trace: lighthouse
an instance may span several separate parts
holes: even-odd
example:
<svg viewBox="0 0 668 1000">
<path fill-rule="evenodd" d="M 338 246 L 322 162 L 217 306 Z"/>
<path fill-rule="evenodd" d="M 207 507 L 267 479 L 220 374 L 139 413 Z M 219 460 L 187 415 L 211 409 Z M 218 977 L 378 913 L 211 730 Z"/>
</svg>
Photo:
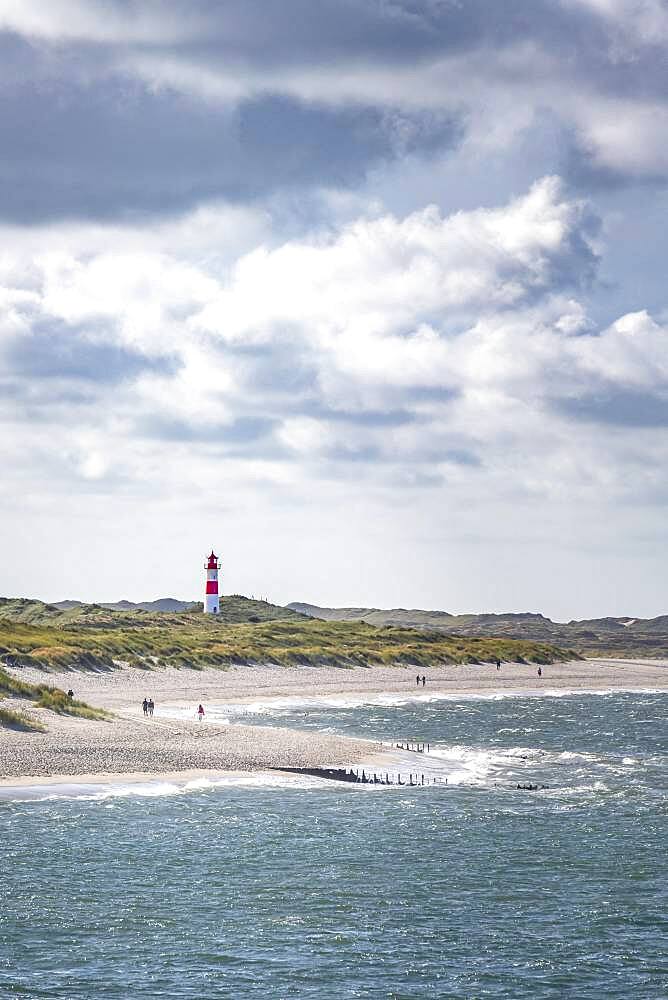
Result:
<svg viewBox="0 0 668 1000">
<path fill-rule="evenodd" d="M 207 572 L 204 608 L 204 613 L 215 614 L 219 613 L 218 571 L 220 568 L 220 562 L 218 558 L 212 550 L 205 565 L 205 568 Z"/>
</svg>

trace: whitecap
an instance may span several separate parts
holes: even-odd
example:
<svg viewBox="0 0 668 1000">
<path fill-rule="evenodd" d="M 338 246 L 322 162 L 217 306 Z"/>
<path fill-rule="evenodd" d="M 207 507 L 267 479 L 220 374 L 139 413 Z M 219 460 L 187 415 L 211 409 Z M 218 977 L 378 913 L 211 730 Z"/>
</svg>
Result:
<svg viewBox="0 0 668 1000">
<path fill-rule="evenodd" d="M 221 724 L 229 724 L 231 720 L 246 715 L 260 715 L 275 716 L 303 711 L 354 709 L 368 706 L 399 707 L 439 702 L 494 701 L 528 698 L 561 698 L 595 696 L 600 697 L 615 694 L 656 694 L 662 692 L 648 688 L 632 689 L 611 687 L 597 690 L 540 687 L 529 689 L 514 689 L 502 691 L 416 692 L 375 693 L 357 692 L 334 694 L 326 696 L 278 696 L 244 702 L 213 703 L 207 706 L 205 720 Z M 197 718 L 191 706 L 165 706 L 160 709 L 160 716 L 182 719 Z"/>
<path fill-rule="evenodd" d="M 324 778 L 278 771 L 251 771 L 247 772 L 222 772 L 218 775 L 194 778 L 176 778 L 172 781 L 161 778 L 129 781 L 119 774 L 117 781 L 40 783 L 0 787 L 0 802 L 53 801 L 61 799 L 75 799 L 101 802 L 116 798 L 175 796 L 200 791 L 229 788 L 301 788 L 328 787 L 335 783 Z"/>
</svg>

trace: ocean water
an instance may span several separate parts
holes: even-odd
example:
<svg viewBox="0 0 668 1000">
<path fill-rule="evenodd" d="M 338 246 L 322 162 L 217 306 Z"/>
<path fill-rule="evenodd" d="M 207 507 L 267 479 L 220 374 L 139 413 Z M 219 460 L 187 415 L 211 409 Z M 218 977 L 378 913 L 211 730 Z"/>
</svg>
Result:
<svg viewBox="0 0 668 1000">
<path fill-rule="evenodd" d="M 0 800 L 0 997 L 57 998 L 380 998 L 663 998 L 668 997 L 668 695 L 652 693 L 451 699 L 373 699 L 367 704 L 331 699 L 315 702 L 259 703 L 244 711 L 247 722 L 326 729 L 394 743 L 406 739 L 430 741 L 429 756 L 389 749 L 382 770 L 406 772 L 411 769 L 443 780 L 423 787 L 347 785 L 274 773 L 178 783 L 158 780 L 143 784 L 3 790 Z M 208 706 L 210 713 L 231 718 L 240 711 L 230 706 Z M 517 789 L 517 783 L 549 786 L 534 792 Z"/>
</svg>

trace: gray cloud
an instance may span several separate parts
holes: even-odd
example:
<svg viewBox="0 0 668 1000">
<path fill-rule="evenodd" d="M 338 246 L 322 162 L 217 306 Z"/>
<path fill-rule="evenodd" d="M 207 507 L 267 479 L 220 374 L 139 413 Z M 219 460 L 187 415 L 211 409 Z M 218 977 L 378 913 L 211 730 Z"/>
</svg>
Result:
<svg viewBox="0 0 668 1000">
<path fill-rule="evenodd" d="M 0 47 L 4 93 L 0 113 L 0 218 L 21 223 L 69 217 L 101 219 L 175 213 L 215 198 L 243 202 L 266 198 L 277 192 L 299 192 L 305 199 L 310 188 L 359 186 L 375 166 L 412 154 L 429 155 L 458 147 L 467 111 L 488 100 L 475 89 L 486 72 L 491 93 L 502 95 L 521 85 L 528 99 L 536 85 L 538 107 L 564 121 L 563 137 L 571 136 L 566 163 L 558 152 L 552 169 L 564 167 L 572 181 L 586 190 L 624 182 L 627 167 L 598 159 L 571 119 L 574 111 L 555 99 L 545 80 L 583 89 L 580 102 L 585 107 L 595 94 L 610 100 L 667 104 L 668 68 L 660 42 L 635 39 L 585 5 L 549 0 L 453 3 L 431 0 L 229 0 L 225 4 L 174 0 L 160 4 L 117 0 L 113 3 L 81 5 L 89 16 L 70 14 L 68 21 L 36 8 L 22 20 L 20 11 L 4 16 Z M 383 70 L 413 74 L 419 91 L 421 69 L 463 54 L 480 55 L 475 87 L 453 98 L 461 116 L 439 110 L 433 96 L 398 112 L 381 90 L 338 97 L 300 80 L 323 78 L 338 68 L 342 78 Z M 533 67 L 499 63 L 498 55 L 523 43 L 537 50 Z M 191 83 L 198 74 L 228 81 L 229 97 L 208 96 Z M 664 179 L 664 165 L 643 165 L 644 179 Z M 39 33 L 61 45 L 29 43 Z M 621 42 L 632 48 L 627 58 L 619 58 Z M 444 88 L 441 99 L 446 106 L 451 94 Z M 550 69 L 536 75 L 542 60 Z"/>
<path fill-rule="evenodd" d="M 222 422 L 206 425 L 189 422 L 176 418 L 171 419 L 166 415 L 144 417 L 137 427 L 137 433 L 143 436 L 163 441 L 185 443 L 217 443 L 223 445 L 241 445 L 252 444 L 269 436 L 277 426 L 278 422 L 265 416 L 245 416 L 226 423 Z"/>
<path fill-rule="evenodd" d="M 4 352 L 5 365 L 15 376 L 32 379 L 59 379 L 104 384 L 116 384 L 130 380 L 145 372 L 168 374 L 173 372 L 178 365 L 174 358 L 150 358 L 139 352 L 113 342 L 113 335 L 109 330 L 105 339 L 88 340 L 89 329 L 68 325 L 56 319 L 36 321 L 29 335 L 22 335 L 9 342 Z M 100 328 L 95 332 L 100 338 Z"/>
<path fill-rule="evenodd" d="M 312 106 L 293 98 L 268 95 L 243 101 L 235 108 L 216 105 L 170 91 L 152 92 L 143 85 L 112 76 L 85 85 L 66 78 L 7 87 L 0 108 L 0 140 L 4 153 L 0 165 L 0 217 L 8 221 L 32 224 L 45 220 L 82 217 L 103 218 L 180 212 L 208 200 L 222 198 L 235 202 L 253 201 L 276 191 L 328 186 L 344 188 L 361 182 L 371 166 L 411 149 L 431 150 L 456 143 L 459 133 L 453 121 L 434 115 L 401 115 L 401 136 L 397 137 L 397 124 L 384 109 L 357 106 L 344 108 Z"/>
<path fill-rule="evenodd" d="M 79 419 L 85 419 L 100 399 L 96 386 L 67 383 L 45 384 L 43 380 L 37 381 L 14 375 L 0 379 L 0 422 L 9 423 L 21 422 L 29 426 L 54 424 L 60 422 L 71 424 Z"/>
<path fill-rule="evenodd" d="M 582 421 L 618 427 L 637 428 L 657 428 L 668 427 L 668 395 L 649 392 L 641 392 L 612 385 L 588 392 L 582 396 L 558 399 L 555 404 L 558 411 L 577 421 Z"/>
<path fill-rule="evenodd" d="M 644 55 L 641 66 L 634 58 L 619 58 L 624 45 L 632 46 L 633 31 L 624 32 L 624 25 L 613 25 L 591 7 L 550 0 L 505 0 L 502 5 L 483 0 L 468 0 L 465 4 L 440 0 L 309 0 L 231 0 L 223 9 L 216 2 L 205 2 L 195 6 L 208 25 L 208 38 L 191 40 L 178 48 L 196 64 L 217 67 L 225 58 L 237 59 L 240 65 L 308 66 L 318 62 L 358 61 L 399 67 L 481 49 L 492 51 L 516 46 L 520 39 L 538 45 L 551 58 L 566 60 L 569 74 L 596 81 L 602 90 L 621 96 L 644 98 L 654 96 L 665 97 L 668 72 L 661 40 L 635 40 Z M 191 6 L 178 1 L 172 4 L 185 23 Z M 626 17 L 631 28 L 637 20 L 632 6 Z"/>
<path fill-rule="evenodd" d="M 235 59 L 238 65 L 246 63 L 290 65 L 345 58 L 404 64 L 448 53 L 465 52 L 480 46 L 514 46 L 518 37 L 531 39 L 552 50 L 572 55 L 597 42 L 591 61 L 607 65 L 608 25 L 590 9 L 569 7 L 554 0 L 504 0 L 503 7 L 484 0 L 467 0 L 466 4 L 441 0 L 292 0 L 226 0 L 224 7 L 215 0 L 171 0 L 161 3 L 116 0 L 100 9 L 125 17 L 127 26 L 109 37 L 108 44 L 167 51 L 189 56 L 199 63 L 214 65 L 225 59 Z M 147 14 L 145 35 L 152 36 L 150 47 L 147 37 L 138 38 L 131 19 L 127 15 L 134 10 Z M 81 29 L 80 41 L 104 38 L 96 25 Z M 71 24 L 63 23 L 52 32 L 64 38 L 78 37 Z M 167 13 L 175 29 L 168 33 L 161 31 Z M 20 29 L 20 14 L 13 23 Z"/>
<path fill-rule="evenodd" d="M 664 166 L 659 163 L 653 172 L 649 167 L 640 176 L 636 173 L 630 173 L 624 169 L 600 162 L 593 158 L 591 149 L 572 128 L 562 128 L 560 139 L 560 147 L 556 159 L 559 165 L 559 172 L 572 189 L 581 191 L 588 194 L 615 193 L 620 191 L 638 189 L 658 189 L 665 188 L 668 180 Z"/>
<path fill-rule="evenodd" d="M 474 452 L 470 450 L 460 448 L 447 450 L 442 453 L 441 461 L 452 464 L 466 467 L 477 468 L 482 465 L 480 457 Z"/>
<path fill-rule="evenodd" d="M 348 410 L 335 409 L 327 406 L 320 402 L 306 402 L 302 405 L 302 411 L 305 415 L 335 423 L 351 424 L 358 427 L 379 428 L 387 428 L 400 427 L 419 422 L 420 418 L 415 412 L 405 409 L 374 410 L 370 409 Z"/>
<path fill-rule="evenodd" d="M 339 444 L 324 450 L 323 458 L 330 462 L 341 463 L 347 466 L 351 464 L 373 464 L 387 460 L 382 448 L 378 445 L 351 442 Z"/>
</svg>

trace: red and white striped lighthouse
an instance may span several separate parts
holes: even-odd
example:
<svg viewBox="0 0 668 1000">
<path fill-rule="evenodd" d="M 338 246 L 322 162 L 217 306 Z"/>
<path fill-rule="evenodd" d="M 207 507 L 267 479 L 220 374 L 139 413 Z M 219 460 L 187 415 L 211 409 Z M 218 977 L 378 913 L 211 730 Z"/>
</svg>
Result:
<svg viewBox="0 0 668 1000">
<path fill-rule="evenodd" d="M 204 609 L 205 613 L 217 614 L 219 610 L 218 573 L 221 564 L 218 558 L 212 550 L 205 567 L 207 571 L 206 586 Z"/>
</svg>

